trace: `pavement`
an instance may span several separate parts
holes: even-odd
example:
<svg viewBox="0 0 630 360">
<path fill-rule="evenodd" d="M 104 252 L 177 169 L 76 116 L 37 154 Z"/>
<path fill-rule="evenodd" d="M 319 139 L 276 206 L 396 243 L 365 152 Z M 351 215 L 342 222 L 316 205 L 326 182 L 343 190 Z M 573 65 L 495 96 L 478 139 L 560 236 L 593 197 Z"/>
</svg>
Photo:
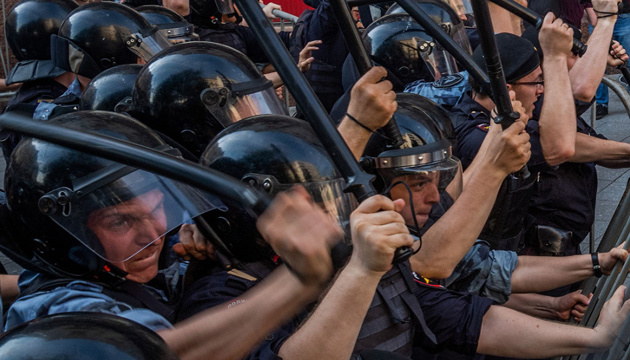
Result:
<svg viewBox="0 0 630 360">
<path fill-rule="evenodd" d="M 593 236 L 596 247 L 604 234 L 622 196 L 627 185 L 630 174 L 630 169 L 610 169 L 598 166 L 597 168 L 598 176 L 598 189 Z M 609 91 L 609 114 L 601 119 L 595 121 L 595 130 L 611 140 L 626 142 L 630 142 L 630 118 L 621 102 L 617 96 L 613 91 Z M 589 243 L 588 239 L 582 243 L 582 252 L 589 252 Z M 584 118 L 589 122 L 591 111 L 590 109 L 585 113 Z"/>
</svg>

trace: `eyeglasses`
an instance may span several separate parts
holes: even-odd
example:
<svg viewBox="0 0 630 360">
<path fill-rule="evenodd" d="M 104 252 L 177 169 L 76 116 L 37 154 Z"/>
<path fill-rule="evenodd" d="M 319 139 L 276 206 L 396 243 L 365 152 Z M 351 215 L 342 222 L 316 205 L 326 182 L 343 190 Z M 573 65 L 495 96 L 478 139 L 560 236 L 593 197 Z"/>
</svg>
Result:
<svg viewBox="0 0 630 360">
<path fill-rule="evenodd" d="M 544 85 L 544 80 L 539 80 L 541 81 L 525 82 L 518 82 L 512 84 L 514 85 L 530 85 L 539 87 L 543 87 Z"/>
</svg>

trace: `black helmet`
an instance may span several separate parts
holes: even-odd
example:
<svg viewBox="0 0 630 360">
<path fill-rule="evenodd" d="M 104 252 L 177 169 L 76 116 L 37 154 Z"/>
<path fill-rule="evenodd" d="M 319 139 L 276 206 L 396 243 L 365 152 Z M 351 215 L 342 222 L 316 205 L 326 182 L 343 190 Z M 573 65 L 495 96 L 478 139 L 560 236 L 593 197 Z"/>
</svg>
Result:
<svg viewBox="0 0 630 360">
<path fill-rule="evenodd" d="M 459 45 L 468 53 L 472 55 L 472 51 L 465 29 L 465 25 L 456 12 L 450 5 L 443 1 L 439 0 L 413 0 L 422 10 L 428 14 L 431 19 L 435 22 Z M 406 14 L 406 12 L 399 4 L 395 4 L 389 8 L 386 14 Z"/>
<path fill-rule="evenodd" d="M 194 33 L 194 26 L 185 20 L 182 16 L 171 10 L 163 6 L 155 5 L 143 5 L 135 9 L 153 25 L 158 26 L 163 35 L 168 38 L 171 43 L 175 44 L 183 42 L 194 41 L 199 40 L 199 36 Z"/>
<path fill-rule="evenodd" d="M 19 325 L 0 336 L 0 360 L 150 360 L 177 360 L 178 358 L 168 347 L 162 338 L 156 333 L 138 323 L 120 316 L 105 313 L 91 312 L 70 312 L 41 317 Z"/>
<path fill-rule="evenodd" d="M 433 101 L 425 97 L 411 93 L 397 93 L 396 101 L 400 104 L 402 103 L 404 107 L 408 109 L 413 108 L 425 113 L 427 117 L 431 119 L 442 133 L 446 139 L 450 141 L 454 148 L 456 139 L 454 127 L 448 112 L 443 108 Z"/>
<path fill-rule="evenodd" d="M 148 63 L 139 74 L 133 92 L 133 104 L 132 115 L 151 127 L 181 144 L 196 156 L 200 155 L 213 137 L 224 128 L 234 122 L 249 116 L 261 114 L 288 114 L 286 107 L 277 96 L 270 81 L 263 76 L 252 61 L 240 52 L 224 45 L 208 42 L 191 42 L 176 45 L 162 52 Z"/>
<path fill-rule="evenodd" d="M 216 26 L 221 24 L 222 15 L 228 15 L 237 14 L 233 5 L 233 0 L 191 0 L 189 1 L 191 21 L 196 25 L 207 25 Z"/>
<path fill-rule="evenodd" d="M 51 35 L 57 34 L 61 24 L 67 15 L 78 6 L 72 0 L 21 0 L 7 15 L 5 25 L 5 35 L 9 46 L 19 62 L 12 70 L 7 79 L 7 84 L 32 80 L 40 78 L 59 76 L 66 71 L 55 67 L 51 60 L 50 43 Z"/>
<path fill-rule="evenodd" d="M 100 72 L 113 66 L 125 64 L 136 64 L 139 57 L 146 61 L 158 52 L 171 45 L 167 39 L 159 32 L 157 27 L 150 24 L 147 20 L 134 10 L 126 6 L 110 2 L 99 2 L 84 5 L 71 12 L 62 24 L 57 35 L 52 37 L 52 55 L 56 65 L 61 68 L 92 79 Z"/>
<path fill-rule="evenodd" d="M 88 279 L 116 283 L 123 277 L 137 281 L 141 274 L 143 279 L 157 271 L 159 252 L 164 246 L 164 234 L 181 224 L 185 213 L 191 218 L 213 207 L 206 199 L 190 188 L 151 173 L 36 139 L 27 138 L 22 140 L 11 155 L 5 178 L 5 186 L 10 214 L 28 230 L 28 235 L 12 247 L 22 258 L 31 259 L 34 268 L 43 269 L 56 276 Z M 125 115 L 100 111 L 80 111 L 53 118 L 50 122 L 75 129 L 91 131 L 167 152 L 173 151 L 159 137 L 144 125 Z M 148 259 L 152 262 L 140 273 L 132 273 L 130 265 Z"/>
<path fill-rule="evenodd" d="M 371 23 L 366 29 L 363 35 L 363 42 L 371 58 L 376 64 L 384 67 L 398 79 L 401 83 L 406 84 L 417 80 L 434 81 L 438 75 L 434 63 L 434 51 L 435 43 L 432 37 L 418 24 L 410 16 L 397 14 L 385 16 Z"/>
<path fill-rule="evenodd" d="M 346 183 L 307 122 L 286 116 L 276 115 L 261 115 L 242 120 L 225 129 L 208 145 L 200 160 L 202 164 L 241 180 L 273 196 L 280 191 L 289 189 L 296 184 L 302 184 L 311 195 L 314 201 L 319 204 L 345 228 L 356 203 L 352 195 L 343 192 Z M 225 241 L 236 257 L 245 261 L 268 259 L 271 250 L 261 237 L 251 235 L 256 233 L 255 222 L 247 212 L 236 204 L 228 204 L 229 209 L 228 214 L 216 228 L 220 230 L 219 236 Z"/>
<path fill-rule="evenodd" d="M 83 92 L 80 103 L 80 110 L 100 110 L 122 112 L 117 109 L 118 104 L 125 99 L 130 99 L 135 81 L 139 73 L 143 66 L 138 64 L 128 64 L 113 67 L 104 71 L 95 77 L 88 85 Z"/>
<path fill-rule="evenodd" d="M 440 193 L 448 188 L 451 196 L 456 199 L 461 191 L 462 182 L 461 177 L 461 166 L 459 160 L 452 155 L 452 146 L 436 123 L 445 123 L 449 117 L 444 113 L 438 116 L 446 116 L 446 119 L 438 121 L 431 119 L 440 112 L 431 113 L 418 106 L 422 103 L 418 95 L 410 94 L 397 94 L 398 108 L 394 115 L 405 144 L 400 148 L 392 148 L 387 139 L 380 131 L 371 137 L 366 147 L 361 163 L 365 169 L 378 175 L 384 189 L 398 181 L 403 181 L 410 185 L 417 180 L 434 183 Z"/>
</svg>

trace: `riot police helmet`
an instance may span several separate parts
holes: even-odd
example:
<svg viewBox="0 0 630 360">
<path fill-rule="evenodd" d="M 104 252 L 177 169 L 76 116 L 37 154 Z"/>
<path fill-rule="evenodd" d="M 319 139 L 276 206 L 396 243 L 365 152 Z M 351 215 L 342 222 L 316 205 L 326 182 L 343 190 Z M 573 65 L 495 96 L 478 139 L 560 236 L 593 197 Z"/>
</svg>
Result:
<svg viewBox="0 0 630 360">
<path fill-rule="evenodd" d="M 100 72 L 111 67 L 124 64 L 137 64 L 139 59 L 147 61 L 157 53 L 170 46 L 170 42 L 165 38 L 156 26 L 152 25 L 141 15 L 129 7 L 120 4 L 109 2 L 97 2 L 84 5 L 71 12 L 61 25 L 57 36 L 53 36 L 51 40 L 52 57 L 58 67 L 82 76 L 92 79 Z"/>
<path fill-rule="evenodd" d="M 191 21 L 196 25 L 204 25 L 217 26 L 221 24 L 222 16 L 225 15 L 236 15 L 237 13 L 234 7 L 232 0 L 191 0 L 189 1 Z"/>
<path fill-rule="evenodd" d="M 71 0 L 22 0 L 13 7 L 6 17 L 5 28 L 5 34 L 8 45 L 18 62 L 12 69 L 6 80 L 7 85 L 20 82 L 58 76 L 66 71 L 56 68 L 51 60 L 50 42 L 51 35 L 56 35 L 63 21 L 70 12 L 78 6 Z"/>
<path fill-rule="evenodd" d="M 168 251 L 164 235 L 181 224 L 185 214 L 189 219 L 215 208 L 209 195 L 187 186 L 155 174 L 37 139 L 24 138 L 11 155 L 5 178 L 8 212 L 26 231 L 26 235 L 11 246 L 23 259 L 30 259 L 35 269 L 43 269 L 51 275 L 117 284 L 124 279 L 144 283 L 154 278 L 159 269 L 162 250 Z M 125 115 L 102 111 L 78 111 L 51 119 L 50 123 L 78 130 L 97 133 L 172 154 L 173 149 L 166 145 L 157 134 L 139 122 Z"/>
<path fill-rule="evenodd" d="M 450 5 L 443 1 L 439 0 L 414 0 L 414 3 L 427 13 L 432 20 L 436 23 L 465 51 L 470 55 L 472 51 L 466 32 L 464 24 L 457 13 Z M 399 4 L 395 4 L 389 8 L 386 14 L 406 14 L 406 12 Z M 442 51 L 446 50 L 440 49 Z"/>
<path fill-rule="evenodd" d="M 194 26 L 188 22 L 185 18 L 173 11 L 163 6 L 155 5 L 143 5 L 134 9 L 137 11 L 150 23 L 158 27 L 164 36 L 168 38 L 171 43 L 175 44 L 183 42 L 194 41 L 199 40 L 199 36 L 194 33 Z"/>
<path fill-rule="evenodd" d="M 144 66 L 139 74 L 133 92 L 131 114 L 145 124 L 179 143 L 196 156 L 200 155 L 213 137 L 224 128 L 237 121 L 250 116 L 262 114 L 288 114 L 286 107 L 275 93 L 272 83 L 262 75 L 253 62 L 242 53 L 222 44 L 207 42 L 192 42 L 175 45 L 161 53 Z"/>
<path fill-rule="evenodd" d="M 297 184 L 304 186 L 314 201 L 346 230 L 348 229 L 349 215 L 357 205 L 353 195 L 343 191 L 345 187 L 345 181 L 314 132 L 307 122 L 284 115 L 259 115 L 237 122 L 224 130 L 210 143 L 200 159 L 201 164 L 234 177 L 272 196 L 281 191 L 288 190 Z M 222 238 L 237 258 L 247 261 L 269 259 L 273 251 L 262 238 L 256 230 L 254 219 L 237 204 L 226 203 L 229 209 L 226 216 L 215 226 Z"/>
<path fill-rule="evenodd" d="M 438 121 L 432 119 L 437 113 L 432 114 L 424 110 L 419 105 L 423 102 L 417 102 L 419 95 L 409 94 L 402 94 L 397 98 L 398 108 L 394 115 L 405 144 L 399 148 L 393 148 L 382 133 L 378 132 L 371 137 L 366 147 L 361 163 L 368 171 L 378 175 L 381 185 L 385 189 L 393 185 L 392 191 L 404 185 L 397 183 L 404 182 L 412 192 L 421 191 L 428 186 L 434 188 L 440 195 L 446 191 L 454 200 L 460 195 L 462 188 L 462 173 L 460 161 L 452 153 L 452 145 L 436 123 L 446 123 L 446 119 Z"/>
<path fill-rule="evenodd" d="M 127 64 L 113 67 L 102 72 L 98 75 L 88 84 L 83 92 L 80 102 L 80 110 L 98 110 L 122 112 L 129 105 L 121 102 L 128 100 L 130 102 L 132 92 L 135 81 L 143 65 L 135 64 Z"/>
<path fill-rule="evenodd" d="M 403 84 L 407 84 L 417 80 L 432 81 L 439 77 L 436 67 L 435 54 L 434 50 L 435 46 L 434 39 L 418 24 L 408 15 L 395 14 L 385 16 L 371 23 L 366 29 L 363 35 L 363 43 L 373 62 L 384 67 Z"/>
<path fill-rule="evenodd" d="M 69 312 L 45 316 L 26 322 L 14 327 L 0 337 L 0 360 L 122 360 L 177 360 L 178 358 L 159 335 L 142 325 L 126 318 L 112 314 L 92 312 Z"/>
</svg>

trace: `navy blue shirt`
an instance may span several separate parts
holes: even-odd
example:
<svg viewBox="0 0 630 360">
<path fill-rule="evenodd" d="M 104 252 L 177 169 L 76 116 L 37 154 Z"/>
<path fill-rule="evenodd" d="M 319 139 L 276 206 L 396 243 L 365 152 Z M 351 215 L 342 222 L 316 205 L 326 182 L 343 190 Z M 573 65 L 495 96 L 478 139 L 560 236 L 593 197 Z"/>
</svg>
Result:
<svg viewBox="0 0 630 360">
<path fill-rule="evenodd" d="M 508 175 L 502 185 L 493 208 L 480 237 L 490 243 L 493 249 L 517 251 L 524 241 L 525 230 L 530 226 L 532 221 L 527 215 L 527 208 L 530 197 L 535 190 L 535 184 L 538 172 L 550 167 L 545 162 L 540 142 L 538 122 L 530 119 L 525 129 L 530 134 L 531 152 L 531 157 L 528 163 L 528 167 L 531 174 L 528 179 L 518 179 Z M 452 108 L 451 117 L 455 130 L 456 140 L 455 155 L 459 157 L 465 170 L 470 165 L 482 144 L 488 131 L 490 123 L 490 111 L 472 99 L 471 93 L 467 92 L 463 97 L 460 103 Z"/>
<path fill-rule="evenodd" d="M 532 196 L 528 211 L 536 220 L 537 224 L 553 226 L 566 231 L 572 231 L 576 245 L 588 234 L 593 223 L 597 189 L 597 175 L 594 162 L 580 163 L 564 162 L 555 169 L 548 168 L 541 171 L 537 190 Z M 577 117 L 577 132 L 604 139 L 605 137 L 595 132 L 582 118 Z M 542 105 L 542 96 L 536 104 L 537 108 Z"/>
<path fill-rule="evenodd" d="M 425 350 L 432 353 L 446 349 L 450 349 L 470 355 L 474 354 L 477 348 L 483 317 L 493 303 L 493 300 L 470 294 L 462 294 L 448 290 L 441 286 L 429 285 L 420 281 L 412 281 L 415 288 L 411 289 L 421 308 L 428 328 L 433 331 L 437 340 L 437 345 L 432 343 L 424 334 L 422 330 L 415 331 L 414 348 L 414 358 L 417 353 L 423 354 Z M 222 269 L 216 268 L 211 274 L 198 280 L 187 291 L 183 297 L 179 321 L 213 306 L 230 306 L 237 303 L 244 292 L 256 285 L 258 281 L 251 281 L 230 274 Z M 304 312 L 267 337 L 259 347 L 248 355 L 247 359 L 280 359 L 277 355 L 282 345 L 307 317 L 308 313 Z"/>
</svg>

